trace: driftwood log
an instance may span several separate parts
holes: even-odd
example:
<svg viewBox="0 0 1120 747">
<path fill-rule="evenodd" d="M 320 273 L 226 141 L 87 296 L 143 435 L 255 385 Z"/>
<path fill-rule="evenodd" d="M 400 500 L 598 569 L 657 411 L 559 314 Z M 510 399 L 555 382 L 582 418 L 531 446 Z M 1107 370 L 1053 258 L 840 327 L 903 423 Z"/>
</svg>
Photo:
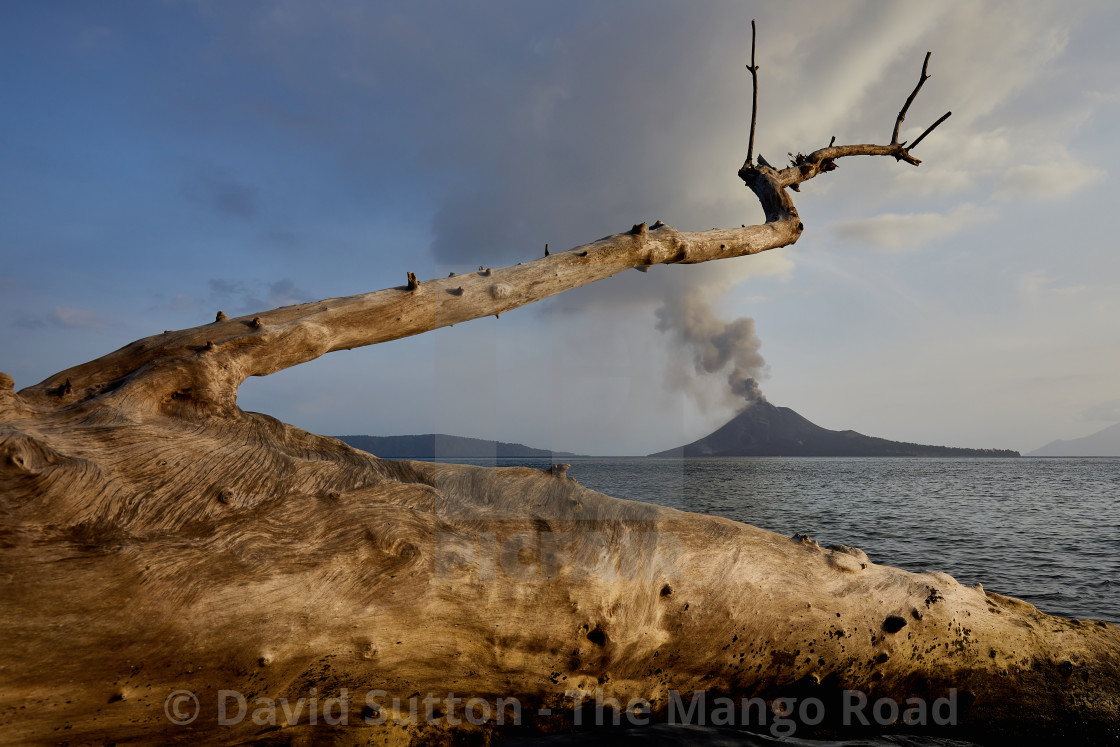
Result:
<svg viewBox="0 0 1120 747">
<path fill-rule="evenodd" d="M 282 308 L 149 337 L 17 392 L 9 376 L 0 374 L 0 742 L 7 744 L 158 744 L 487 742 L 496 735 L 593 724 L 593 709 L 626 723 L 684 717 L 774 730 L 794 722 L 802 735 L 872 730 L 939 729 L 952 736 L 986 739 L 1002 733 L 1068 735 L 1105 742 L 1120 728 L 1120 627 L 1047 616 L 1028 604 L 959 584 L 942 573 L 916 574 L 872 563 L 853 547 L 823 548 L 731 521 L 611 498 L 582 487 L 563 472 L 384 460 L 237 407 L 238 384 L 339 350 L 377 343 L 504 311 L 634 268 L 736 257 L 794 243 L 804 228 L 788 192 L 849 156 L 880 155 L 918 165 L 898 128 L 926 75 L 898 115 L 890 145 L 828 145 L 776 169 L 752 151 L 738 173 L 766 209 L 764 225 L 687 233 L 657 222 L 511 267 L 422 282 L 410 273 L 404 287 Z M 730 723 L 721 696 L 736 703 Z"/>
</svg>

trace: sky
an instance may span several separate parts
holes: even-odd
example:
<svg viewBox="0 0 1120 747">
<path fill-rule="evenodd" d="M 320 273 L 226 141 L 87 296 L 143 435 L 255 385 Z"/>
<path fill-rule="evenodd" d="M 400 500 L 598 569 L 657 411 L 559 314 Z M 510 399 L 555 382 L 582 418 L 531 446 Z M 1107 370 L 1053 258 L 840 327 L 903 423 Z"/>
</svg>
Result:
<svg viewBox="0 0 1120 747">
<path fill-rule="evenodd" d="M 701 438 L 735 414 L 725 372 L 700 370 L 691 351 L 658 325 L 658 310 L 698 298 L 719 320 L 753 319 L 766 397 L 825 427 L 913 442 L 1029 451 L 1054 439 L 1082 437 L 1120 420 L 1120 248 L 1115 227 L 1120 156 L 1120 4 L 1113 2 L 717 2 L 469 2 L 261 1 L 3 2 L 0 8 L 0 366 L 21 388 L 147 335 L 282 305 L 400 286 L 409 270 L 423 278 L 522 261 L 659 219 L 685 231 L 761 222 L 763 211 L 735 174 L 745 157 L 750 118 L 750 20 L 757 19 L 760 93 L 756 151 L 775 164 L 836 141 L 885 143 L 929 50 L 931 75 L 901 128 L 910 140 L 948 109 L 954 114 L 915 150 L 920 168 L 882 158 L 846 159 L 793 196 L 806 229 L 795 246 L 733 260 L 629 272 L 507 314 L 324 358 L 241 386 L 240 406 L 327 435 L 446 433 L 601 455 L 645 454 Z"/>
</svg>

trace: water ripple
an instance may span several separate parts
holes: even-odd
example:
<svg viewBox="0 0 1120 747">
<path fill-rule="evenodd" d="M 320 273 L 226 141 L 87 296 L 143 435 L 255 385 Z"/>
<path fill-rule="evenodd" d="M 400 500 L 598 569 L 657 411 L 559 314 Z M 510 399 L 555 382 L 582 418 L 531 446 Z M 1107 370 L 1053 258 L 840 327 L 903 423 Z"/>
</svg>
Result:
<svg viewBox="0 0 1120 747">
<path fill-rule="evenodd" d="M 677 459 L 573 458 L 570 474 L 586 486 L 611 495 L 735 519 L 788 535 L 802 531 L 824 544 L 837 542 L 861 547 L 873 561 L 916 571 L 941 569 L 967 584 L 982 582 L 987 589 L 1025 600 L 1052 614 L 1120 621 L 1120 459 L 1043 459 L 745 458 Z M 526 460 L 503 460 L 499 464 L 528 464 Z"/>
</svg>

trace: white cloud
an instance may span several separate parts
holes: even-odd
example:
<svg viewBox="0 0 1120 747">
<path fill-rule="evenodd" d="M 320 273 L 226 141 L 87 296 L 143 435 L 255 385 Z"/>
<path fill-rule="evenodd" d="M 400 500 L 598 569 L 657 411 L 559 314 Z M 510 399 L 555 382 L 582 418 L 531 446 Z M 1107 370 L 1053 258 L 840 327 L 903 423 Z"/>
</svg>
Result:
<svg viewBox="0 0 1120 747">
<path fill-rule="evenodd" d="M 1074 296 L 1081 295 L 1093 290 L 1093 286 L 1086 284 L 1072 284 L 1058 285 L 1056 277 L 1044 270 L 1035 270 L 1022 274 L 1017 281 L 1017 287 L 1020 294 L 1025 300 L 1032 303 L 1060 301 Z"/>
<path fill-rule="evenodd" d="M 920 151 L 915 153 L 923 160 L 920 168 L 898 169 L 894 171 L 894 185 L 908 194 L 922 196 L 960 193 L 994 174 L 1001 173 L 1015 156 L 1019 133 L 1011 128 L 1003 126 L 993 129 L 970 132 L 966 130 L 939 132 L 920 145 Z M 914 128 L 903 128 L 899 138 L 909 141 L 917 137 L 922 130 Z M 950 120 L 943 128 L 955 123 Z"/>
<path fill-rule="evenodd" d="M 314 300 L 314 295 L 298 287 L 289 278 L 282 278 L 273 282 L 266 282 L 259 280 L 247 281 L 213 278 L 209 280 L 210 300 L 225 310 L 237 314 L 269 310 L 282 306 L 299 304 Z"/>
<path fill-rule="evenodd" d="M 1049 285 L 1053 283 L 1053 279 L 1045 270 L 1035 270 L 1023 274 L 1018 278 L 1017 285 L 1020 294 L 1030 298 L 1036 297 L 1046 289 Z"/>
<path fill-rule="evenodd" d="M 1083 416 L 1084 420 L 1115 422 L 1120 421 L 1120 399 L 1114 399 L 1109 401 L 1098 403 L 1085 409 Z"/>
<path fill-rule="evenodd" d="M 192 311 L 200 307 L 203 303 L 202 299 L 183 293 L 178 293 L 165 303 L 158 304 L 149 308 L 160 311 L 167 310 L 179 312 L 186 311 Z"/>
<path fill-rule="evenodd" d="M 64 327 L 83 329 L 103 329 L 106 325 L 105 320 L 99 315 L 92 311 L 60 306 L 56 306 L 51 315 L 51 321 Z"/>
<path fill-rule="evenodd" d="M 1029 13 L 1024 13 L 1021 4 L 966 2 L 956 4 L 943 25 L 930 30 L 927 39 L 936 52 L 937 66 L 932 72 L 941 79 L 940 90 L 950 100 L 958 123 L 972 124 L 1010 102 L 1018 93 L 1030 85 L 1042 82 L 1052 75 L 1055 61 L 1061 57 L 1068 44 L 1070 26 L 1077 22 L 1079 12 L 1063 6 L 1036 7 Z"/>
<path fill-rule="evenodd" d="M 886 213 L 870 218 L 847 222 L 835 227 L 835 233 L 840 238 L 852 242 L 865 244 L 881 250 L 894 251 L 912 249 L 929 240 L 950 235 L 970 225 L 993 218 L 996 211 L 972 204 L 964 204 L 947 213 L 928 213 L 908 214 Z"/>
<path fill-rule="evenodd" d="M 1107 174 L 1104 170 L 1079 162 L 1065 153 L 1061 158 L 1038 164 L 1025 164 L 1014 167 L 1005 172 L 996 196 L 1003 198 L 1025 197 L 1035 199 L 1057 198 L 1066 196 L 1103 180 Z"/>
</svg>

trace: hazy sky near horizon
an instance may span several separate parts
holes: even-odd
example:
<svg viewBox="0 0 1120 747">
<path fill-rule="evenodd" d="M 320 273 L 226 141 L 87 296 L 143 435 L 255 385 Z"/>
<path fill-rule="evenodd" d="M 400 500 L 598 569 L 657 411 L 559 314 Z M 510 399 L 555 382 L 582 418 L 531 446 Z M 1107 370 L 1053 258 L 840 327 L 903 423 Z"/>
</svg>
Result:
<svg viewBox="0 0 1120 747">
<path fill-rule="evenodd" d="M 443 432 L 595 454 L 644 454 L 696 439 L 730 418 L 725 376 L 701 374 L 656 326 L 656 310 L 668 300 L 698 293 L 724 318 L 753 317 L 767 366 L 765 396 L 826 427 L 921 443 L 1032 450 L 1055 438 L 1076 438 L 1120 420 L 1120 255 L 1116 227 L 1120 149 L 1120 4 L 1113 2 L 568 2 L 137 2 L 0 3 L 0 315 L 0 369 L 15 376 L 17 389 L 150 334 L 281 305 L 402 285 L 407 270 L 426 278 L 523 261 L 659 218 L 684 231 L 759 222 L 763 212 L 735 174 L 745 155 L 750 113 L 750 20 L 758 20 L 760 77 L 758 151 L 775 165 L 829 142 L 885 142 L 929 50 L 931 75 L 902 128 L 907 140 L 950 108 L 954 114 L 915 151 L 920 168 L 881 158 L 847 159 L 794 195 L 807 230 L 795 246 L 751 257 L 622 275 L 529 307 L 397 342 L 341 353 L 242 386 L 240 405 L 323 434 Z"/>
</svg>

